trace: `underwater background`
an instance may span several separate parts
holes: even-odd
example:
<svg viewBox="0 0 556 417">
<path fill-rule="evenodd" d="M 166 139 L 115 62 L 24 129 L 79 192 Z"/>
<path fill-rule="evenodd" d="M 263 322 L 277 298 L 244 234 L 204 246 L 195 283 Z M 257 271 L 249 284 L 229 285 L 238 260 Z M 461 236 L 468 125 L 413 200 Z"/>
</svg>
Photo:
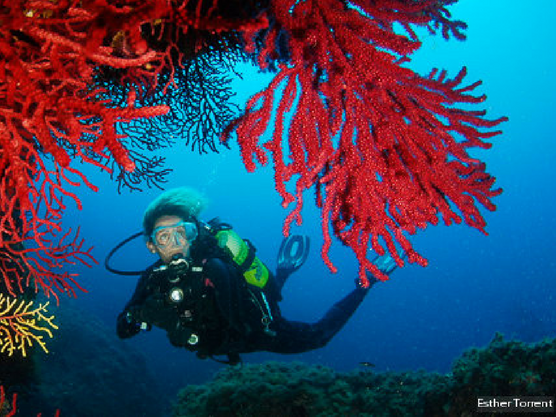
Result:
<svg viewBox="0 0 556 417">
<path fill-rule="evenodd" d="M 372 364 L 374 372 L 417 370 L 449 372 L 455 359 L 472 346 L 486 346 L 499 331 L 507 338 L 530 342 L 556 336 L 556 263 L 554 237 L 556 231 L 554 162 L 556 158 L 555 130 L 556 88 L 553 18 L 556 14 L 556 4 L 551 0 L 533 2 L 463 0 L 450 8 L 455 17 L 468 23 L 467 40 L 463 42 L 430 35 L 423 37 L 423 46 L 408 65 L 423 75 L 435 67 L 447 69 L 452 77 L 465 65 L 468 70 L 467 83 L 483 80 L 479 91 L 488 95 L 488 100 L 477 108 L 487 108 L 489 118 L 510 117 L 502 126 L 504 134 L 493 139 L 493 149 L 476 151 L 505 192 L 494 200 L 498 208 L 494 213 L 485 212 L 488 236 L 466 226 L 430 227 L 412 238 L 415 248 L 430 261 L 427 268 L 411 265 L 395 271 L 388 282 L 377 284 L 347 326 L 323 349 L 296 355 L 260 353 L 241 355 L 246 364 L 274 361 L 320 364 L 341 372 L 360 368 L 362 362 Z M 118 194 L 117 187 L 106 175 L 83 165 L 83 171 L 101 191 L 77 190 L 84 209 L 67 210 L 65 225 L 80 228 L 99 263 L 91 268 L 76 268 L 87 294 L 80 293 L 75 303 L 62 299 L 62 307 L 67 304 L 81 313 L 57 314 L 59 325 L 72 328 L 59 335 L 63 348 L 53 348 L 50 356 L 38 351 L 39 360 L 55 393 L 56 382 L 68 377 L 68 367 L 75 371 L 72 389 L 82 397 L 101 390 L 107 404 L 129 401 L 147 415 L 170 415 L 170 404 L 185 385 L 206 383 L 225 365 L 197 358 L 193 353 L 171 346 L 163 332 L 155 329 L 125 341 L 116 340 L 114 322 L 135 289 L 136 278 L 113 275 L 104 269 L 103 259 L 117 243 L 140 230 L 144 208 L 162 191 L 156 189 Z M 164 188 L 183 186 L 198 188 L 211 201 L 202 219 L 221 218 L 257 247 L 259 257 L 273 270 L 282 236 L 282 224 L 287 213 L 274 189 L 273 172 L 270 165 L 248 174 L 242 163 L 236 143 L 229 150 L 220 146 L 220 153 L 200 155 L 179 144 L 161 154 L 173 170 Z M 353 288 L 358 263 L 350 251 L 336 242 L 330 256 L 340 272 L 331 274 L 319 256 L 322 243 L 319 212 L 313 207 L 311 194 L 307 194 L 302 226 L 294 226 L 290 232 L 311 236 L 311 253 L 302 270 L 291 276 L 283 290 L 282 314 L 289 319 L 312 322 L 318 320 L 330 306 Z M 155 261 L 139 238 L 119 251 L 112 264 L 119 269 L 141 270 Z M 262 74 L 247 66 L 240 67 L 243 78 L 234 80 L 235 101 L 240 105 L 272 79 L 270 74 Z M 48 368 L 47 364 L 62 358 L 68 366 Z M 96 334 L 96 338 L 81 337 L 80 331 Z M 141 415 L 129 405 L 125 406 L 130 415 Z"/>
</svg>

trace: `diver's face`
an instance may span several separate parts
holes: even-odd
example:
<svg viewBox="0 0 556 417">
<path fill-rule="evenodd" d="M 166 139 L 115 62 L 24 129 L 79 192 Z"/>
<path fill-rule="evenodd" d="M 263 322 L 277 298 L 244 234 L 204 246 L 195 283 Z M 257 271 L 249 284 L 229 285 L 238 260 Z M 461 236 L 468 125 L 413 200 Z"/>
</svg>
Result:
<svg viewBox="0 0 556 417">
<path fill-rule="evenodd" d="M 158 254 L 163 262 L 167 264 L 171 261 L 173 256 L 177 254 L 188 257 L 190 251 L 191 243 L 188 239 L 187 223 L 184 222 L 183 219 L 177 216 L 162 216 L 155 222 L 153 234 L 146 244 L 148 249 L 154 254 Z"/>
</svg>

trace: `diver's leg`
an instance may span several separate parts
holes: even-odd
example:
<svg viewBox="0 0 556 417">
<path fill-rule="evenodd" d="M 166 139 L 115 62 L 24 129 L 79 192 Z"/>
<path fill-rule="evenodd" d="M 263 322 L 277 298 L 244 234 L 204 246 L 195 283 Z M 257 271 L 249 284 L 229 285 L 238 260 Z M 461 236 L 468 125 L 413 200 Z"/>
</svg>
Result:
<svg viewBox="0 0 556 417">
<path fill-rule="evenodd" d="M 313 324 L 285 320 L 281 318 L 274 323 L 271 328 L 276 331 L 276 336 L 269 341 L 269 346 L 265 347 L 265 350 L 280 353 L 299 353 L 323 347 L 340 331 L 359 306 L 364 299 L 369 289 L 357 288 L 344 298 L 332 306 L 322 319 Z"/>
<path fill-rule="evenodd" d="M 289 321 L 281 318 L 274 323 L 276 334 L 270 345 L 266 350 L 281 353 L 298 353 L 319 348 L 325 346 L 343 327 L 361 304 L 370 289 L 379 280 L 367 271 L 369 286 L 365 289 L 360 281 L 356 278 L 356 288 L 341 300 L 332 306 L 321 320 L 313 324 Z M 383 273 L 390 274 L 396 269 L 397 264 L 389 254 L 375 257 L 373 262 Z M 402 251 L 399 255 L 403 260 L 406 254 Z"/>
<path fill-rule="evenodd" d="M 278 295 L 280 302 L 282 299 L 281 291 L 287 279 L 291 274 L 291 272 L 284 269 L 277 269 L 275 276 L 275 287 L 274 289 Z"/>
</svg>

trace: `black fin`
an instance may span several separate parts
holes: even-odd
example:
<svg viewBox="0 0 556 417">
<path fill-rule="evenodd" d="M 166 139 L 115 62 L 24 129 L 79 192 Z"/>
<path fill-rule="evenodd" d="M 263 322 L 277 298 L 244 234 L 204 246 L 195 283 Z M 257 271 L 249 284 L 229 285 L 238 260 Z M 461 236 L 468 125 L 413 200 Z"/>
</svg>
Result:
<svg viewBox="0 0 556 417">
<path fill-rule="evenodd" d="M 288 275 L 299 269 L 307 259 L 310 247 L 310 239 L 308 236 L 298 235 L 291 235 L 283 240 L 279 250 L 277 262 L 277 269 L 282 270 Z"/>
</svg>

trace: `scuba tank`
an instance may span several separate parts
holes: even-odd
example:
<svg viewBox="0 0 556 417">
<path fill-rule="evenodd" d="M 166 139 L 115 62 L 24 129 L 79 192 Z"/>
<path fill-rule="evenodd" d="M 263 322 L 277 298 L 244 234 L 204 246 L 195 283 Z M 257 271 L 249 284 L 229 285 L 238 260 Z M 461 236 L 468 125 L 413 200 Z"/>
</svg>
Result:
<svg viewBox="0 0 556 417">
<path fill-rule="evenodd" d="M 226 251 L 233 261 L 240 269 L 246 282 L 263 290 L 268 283 L 270 274 L 268 269 L 264 263 L 255 255 L 256 250 L 249 240 L 243 239 L 230 227 L 224 224 L 219 224 L 216 228 L 215 238 L 219 247 Z"/>
</svg>

